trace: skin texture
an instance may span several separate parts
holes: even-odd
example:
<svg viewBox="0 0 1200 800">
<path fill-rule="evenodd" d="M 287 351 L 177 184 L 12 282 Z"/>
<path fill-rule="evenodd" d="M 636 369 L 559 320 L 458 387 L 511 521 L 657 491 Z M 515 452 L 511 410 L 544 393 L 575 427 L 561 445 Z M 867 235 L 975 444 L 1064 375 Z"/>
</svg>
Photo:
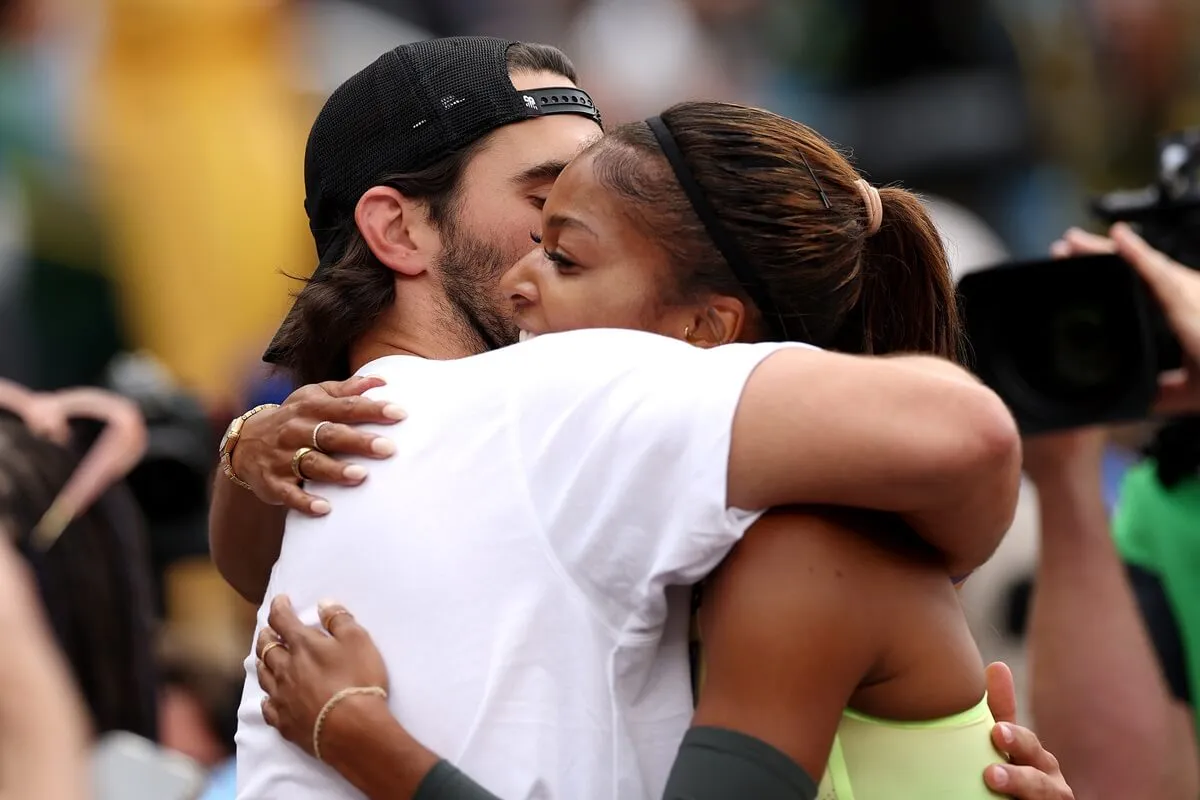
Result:
<svg viewBox="0 0 1200 800">
<path fill-rule="evenodd" d="M 820 776 L 841 711 L 853 700 L 866 712 L 906 719 L 928 719 L 956 712 L 979 702 L 986 679 L 943 563 L 911 535 L 871 516 L 808 510 L 774 513 L 754 528 L 717 577 L 704 611 L 705 636 L 715 658 L 696 722 L 734 727 L 774 744 Z M 745 308 L 736 298 L 709 297 L 675 301 L 661 290 L 671 281 L 658 245 L 633 231 L 595 183 L 586 156 L 567 167 L 547 202 L 540 247 L 527 255 L 499 282 L 521 329 L 533 333 L 599 326 L 649 329 L 709 346 L 739 338 L 745 329 Z M 302 628 L 284 597 L 274 599 L 270 623 L 258 640 L 260 682 L 271 699 L 264 706 L 264 718 L 288 738 L 311 753 L 314 721 L 327 700 L 346 686 L 387 686 L 386 671 L 366 632 L 340 606 L 321 611 L 329 636 Z M 343 701 L 327 718 L 321 734 L 323 757 L 370 797 L 416 789 L 421 771 L 437 761 L 396 724 L 380 699 L 359 697 Z M 999 772 L 1023 798 L 1071 796 L 1056 769 L 1027 773 Z M 864 597 L 847 595 L 860 585 L 873 587 Z M 811 576 L 809 581 L 792 581 L 798 570 Z M 804 715 L 785 713 L 796 706 L 807 709 Z M 946 372 L 948 386 L 962 377 Z M 1032 761 L 1044 752 L 1034 744 Z"/>
<path fill-rule="evenodd" d="M 88 796 L 88 733 L 83 706 L 66 665 L 47 627 L 31 573 L 11 546 L 11 533 L 0 527 L 0 632 L 6 641 L 20 643 L 6 648 L 6 657 L 0 660 L 0 800 L 37 797 L 49 800 L 71 800 Z"/>
</svg>

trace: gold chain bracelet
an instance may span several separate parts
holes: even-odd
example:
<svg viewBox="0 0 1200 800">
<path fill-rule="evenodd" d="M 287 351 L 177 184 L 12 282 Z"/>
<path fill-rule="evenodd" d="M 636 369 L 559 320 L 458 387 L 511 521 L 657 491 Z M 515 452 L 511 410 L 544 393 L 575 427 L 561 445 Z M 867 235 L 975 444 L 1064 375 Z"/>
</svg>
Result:
<svg viewBox="0 0 1200 800">
<path fill-rule="evenodd" d="M 320 751 L 320 735 L 327 716 L 338 704 L 350 696 L 363 695 L 377 696 L 386 700 L 388 695 L 386 690 L 377 686 L 368 686 L 366 687 L 348 687 L 337 692 L 327 701 L 321 710 L 315 722 L 313 732 L 313 754 L 319 760 L 323 760 Z"/>
</svg>

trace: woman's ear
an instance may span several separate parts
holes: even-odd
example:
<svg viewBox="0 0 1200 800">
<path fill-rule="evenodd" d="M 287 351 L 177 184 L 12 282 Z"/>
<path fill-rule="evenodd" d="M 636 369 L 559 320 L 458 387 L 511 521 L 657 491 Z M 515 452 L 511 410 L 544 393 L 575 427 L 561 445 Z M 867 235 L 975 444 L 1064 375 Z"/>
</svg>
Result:
<svg viewBox="0 0 1200 800">
<path fill-rule="evenodd" d="M 707 348 L 740 341 L 745 323 L 746 309 L 742 301 L 735 297 L 724 295 L 714 295 L 696 312 L 689 330 L 688 342 L 698 346 Z"/>
<path fill-rule="evenodd" d="M 421 206 L 411 201 L 396 190 L 385 186 L 375 186 L 363 194 L 355 207 L 355 222 L 369 249 L 382 264 L 395 272 L 411 277 L 422 274 L 432 262 L 430 249 L 438 239 L 428 224 L 427 215 Z"/>
</svg>

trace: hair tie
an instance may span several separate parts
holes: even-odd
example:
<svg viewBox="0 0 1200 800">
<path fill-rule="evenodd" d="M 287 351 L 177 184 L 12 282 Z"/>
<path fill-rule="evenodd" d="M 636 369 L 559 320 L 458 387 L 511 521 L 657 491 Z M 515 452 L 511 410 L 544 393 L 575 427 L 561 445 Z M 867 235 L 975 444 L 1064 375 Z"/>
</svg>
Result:
<svg viewBox="0 0 1200 800">
<path fill-rule="evenodd" d="M 882 201 L 879 191 L 864 179 L 859 178 L 855 183 L 863 199 L 867 214 L 867 236 L 872 236 L 880 229 L 883 213 Z"/>
</svg>

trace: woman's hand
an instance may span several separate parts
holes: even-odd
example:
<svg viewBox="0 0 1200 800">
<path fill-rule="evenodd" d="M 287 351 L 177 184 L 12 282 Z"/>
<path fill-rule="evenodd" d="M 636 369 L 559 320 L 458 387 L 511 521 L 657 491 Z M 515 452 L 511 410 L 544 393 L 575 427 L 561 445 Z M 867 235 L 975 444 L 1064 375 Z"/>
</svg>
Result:
<svg viewBox="0 0 1200 800">
<path fill-rule="evenodd" d="M 341 605 L 323 604 L 318 608 L 322 629 L 305 626 L 295 613 L 287 596 L 278 596 L 272 602 L 267 627 L 260 632 L 256 642 L 258 681 L 268 697 L 263 703 L 264 720 L 288 740 L 312 756 L 314 729 L 319 715 L 330 698 L 346 688 L 378 687 L 387 691 L 388 679 L 382 656 L 367 633 Z M 347 698 L 329 712 L 329 716 L 354 712 L 352 707 L 362 702 L 387 703 L 379 696 L 356 695 Z"/>
<path fill-rule="evenodd" d="M 392 424 L 405 418 L 404 412 L 399 406 L 362 397 L 367 390 L 385 385 L 379 377 L 356 377 L 345 381 L 307 385 L 296 390 L 279 407 L 263 411 L 247 419 L 232 453 L 232 467 L 235 474 L 249 485 L 259 500 L 270 505 L 283 505 L 313 516 L 329 513 L 329 502 L 305 491 L 293 472 L 292 461 L 299 448 L 312 448 L 299 462 L 298 468 L 306 480 L 352 486 L 360 484 L 368 472 L 360 465 L 347 465 L 330 455 L 355 455 L 378 459 L 392 456 L 395 446 L 389 439 L 361 431 L 351 426 L 356 423 Z"/>
<path fill-rule="evenodd" d="M 989 707 L 996 722 L 992 734 L 993 744 L 1010 760 L 1007 765 L 989 767 L 985 772 L 985 783 L 994 791 L 1019 800 L 1074 800 L 1073 792 L 1066 782 L 1056 758 L 1046 750 L 1032 731 L 1016 724 L 1016 710 L 1015 689 L 1011 672 L 1005 664 L 997 662 L 987 667 L 987 691 Z"/>
</svg>

